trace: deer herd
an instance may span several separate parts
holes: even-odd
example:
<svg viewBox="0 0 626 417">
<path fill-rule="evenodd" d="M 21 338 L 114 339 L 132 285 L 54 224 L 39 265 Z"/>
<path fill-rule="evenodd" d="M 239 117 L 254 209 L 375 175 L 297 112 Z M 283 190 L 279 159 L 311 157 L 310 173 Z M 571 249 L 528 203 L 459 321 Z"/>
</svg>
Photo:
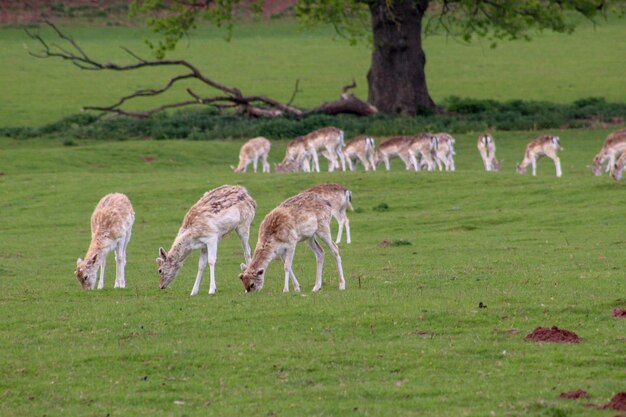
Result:
<svg viewBox="0 0 626 417">
<path fill-rule="evenodd" d="M 352 193 L 340 184 L 326 183 L 315 186 L 287 199 L 266 215 L 260 226 L 257 243 L 253 254 L 249 244 L 250 228 L 256 213 L 256 203 L 244 187 L 225 185 L 207 192 L 188 211 L 169 251 L 161 247 L 156 260 L 161 289 L 167 288 L 175 279 L 185 260 L 193 250 L 200 250 L 197 274 L 191 295 L 198 293 L 207 263 L 210 271 L 209 295 L 217 291 L 215 270 L 218 244 L 223 237 L 234 231 L 241 241 L 245 263 L 241 264 L 240 278 L 246 292 L 262 290 L 266 269 L 273 259 L 280 258 L 284 265 L 284 292 L 288 292 L 290 280 L 295 292 L 301 288 L 293 270 L 293 260 L 297 243 L 304 241 L 313 250 L 316 260 L 315 291 L 321 290 L 324 253 L 320 240 L 329 248 L 337 266 L 339 290 L 346 286 L 342 263 L 337 244 L 341 243 L 344 227 L 347 244 L 351 243 L 350 226 L 346 211 L 352 208 Z M 320 172 L 319 155 L 327 159 L 329 171 L 355 169 L 360 161 L 365 171 L 373 171 L 382 163 L 389 172 L 392 158 L 400 158 L 407 170 L 454 171 L 455 139 L 448 133 L 423 133 L 413 136 L 397 136 L 384 141 L 376 148 L 374 139 L 369 136 L 357 136 L 345 144 L 343 131 L 334 127 L 326 127 L 295 139 L 288 143 L 284 159 L 275 167 L 277 172 Z M 102 289 L 104 285 L 106 259 L 109 252 L 115 251 L 116 269 L 115 288 L 125 288 L 126 248 L 130 240 L 135 214 L 129 198 L 123 194 L 114 193 L 103 196 L 91 216 L 91 242 L 84 259 L 78 258 L 74 275 L 84 289 Z M 590 166 L 594 175 L 599 176 L 603 170 L 619 181 L 626 164 L 626 128 L 610 133 Z M 527 144 L 522 162 L 515 169 L 522 175 L 530 164 L 535 177 L 538 158 L 546 156 L 554 161 L 557 177 L 561 177 L 562 171 L 557 151 L 562 149 L 559 136 L 543 135 Z M 271 172 L 268 157 L 271 145 L 269 140 L 258 136 L 242 145 L 236 172 L 245 172 L 251 163 L 256 173 L 260 158 L 263 173 Z M 496 148 L 494 138 L 488 133 L 478 136 L 477 147 L 486 171 L 499 171 L 502 165 L 495 157 Z M 335 218 L 339 225 L 336 241 L 331 238 L 330 218 Z"/>
</svg>

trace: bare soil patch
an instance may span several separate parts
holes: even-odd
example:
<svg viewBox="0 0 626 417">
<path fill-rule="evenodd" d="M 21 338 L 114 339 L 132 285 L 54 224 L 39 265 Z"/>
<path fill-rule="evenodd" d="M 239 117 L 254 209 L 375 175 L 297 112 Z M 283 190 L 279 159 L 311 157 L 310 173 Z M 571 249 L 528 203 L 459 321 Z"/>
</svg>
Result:
<svg viewBox="0 0 626 417">
<path fill-rule="evenodd" d="M 626 411 L 626 392 L 620 392 L 615 394 L 611 400 L 606 404 L 599 408 L 606 409 L 610 409 L 622 411 Z"/>
<path fill-rule="evenodd" d="M 576 333 L 564 329 L 560 329 L 556 326 L 552 326 L 552 328 L 541 327 L 537 327 L 534 331 L 526 336 L 524 340 L 531 341 L 551 342 L 560 343 L 579 343 L 581 339 Z"/>
<path fill-rule="evenodd" d="M 566 399 L 575 399 L 586 398 L 590 398 L 589 394 L 584 390 L 580 389 L 572 391 L 564 392 L 559 395 L 559 398 Z"/>
</svg>

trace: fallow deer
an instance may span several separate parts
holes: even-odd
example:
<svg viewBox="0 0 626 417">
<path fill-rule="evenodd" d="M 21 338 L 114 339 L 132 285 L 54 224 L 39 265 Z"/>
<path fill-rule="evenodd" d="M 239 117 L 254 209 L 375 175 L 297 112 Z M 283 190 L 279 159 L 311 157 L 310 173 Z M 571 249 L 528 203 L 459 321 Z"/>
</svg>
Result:
<svg viewBox="0 0 626 417">
<path fill-rule="evenodd" d="M 284 283 L 283 292 L 289 292 L 289 279 L 291 278 L 295 291 L 300 292 L 300 285 L 292 269 L 293 260 L 297 244 L 302 241 L 306 241 L 316 256 L 317 265 L 315 283 L 312 291 L 320 291 L 322 284 L 322 275 L 324 251 L 317 241 L 317 238 L 321 239 L 331 251 L 335 259 L 339 275 L 339 290 L 345 289 L 345 282 L 341 259 L 338 248 L 332 239 L 330 231 L 330 219 L 332 215 L 332 208 L 330 203 L 318 194 L 309 192 L 304 192 L 288 199 L 270 212 L 261 223 L 258 239 L 252 259 L 248 264 L 242 264 L 243 272 L 240 277 L 246 292 L 259 291 L 264 287 L 266 269 L 271 261 L 278 257 L 282 258 L 284 265 Z"/>
<path fill-rule="evenodd" d="M 246 262 L 250 261 L 251 253 L 249 242 L 249 234 L 250 226 L 255 216 L 256 204 L 245 188 L 238 186 L 224 185 L 205 193 L 202 198 L 189 209 L 169 252 L 165 252 L 164 248 L 159 248 L 159 256 L 156 260 L 160 277 L 160 288 L 165 289 L 172 283 L 187 257 L 193 250 L 200 249 L 200 255 L 196 279 L 191 293 L 192 297 L 198 293 L 204 271 L 208 263 L 210 270 L 210 281 L 209 294 L 214 294 L 216 290 L 215 271 L 218 243 L 223 236 L 233 231 L 237 233 L 241 241 Z"/>
<path fill-rule="evenodd" d="M 562 174 L 560 160 L 556 152 L 563 149 L 561 146 L 559 136 L 544 135 L 530 142 L 526 147 L 524 159 L 521 163 L 517 165 L 517 171 L 520 175 L 525 173 L 528 165 L 532 164 L 532 175 L 536 177 L 536 164 L 538 159 L 545 155 L 554 161 L 556 170 L 556 176 L 560 178 Z"/>
<path fill-rule="evenodd" d="M 435 162 L 433 156 L 438 147 L 438 137 L 429 133 L 420 133 L 411 139 L 408 149 L 411 165 L 415 171 L 420 171 L 424 167 L 429 171 L 435 170 Z"/>
<path fill-rule="evenodd" d="M 298 172 L 302 171 L 306 172 L 310 172 L 310 162 L 312 158 L 312 154 L 308 148 L 304 137 L 297 137 L 289 142 L 287 146 L 284 158 L 280 163 L 275 165 L 276 172 Z"/>
<path fill-rule="evenodd" d="M 439 170 L 445 169 L 447 171 L 455 171 L 455 166 L 454 157 L 455 153 L 454 149 L 455 141 L 454 137 L 447 133 L 438 133 L 434 136 L 436 136 L 438 140 L 436 149 L 434 153 L 435 157 L 435 161 Z"/>
<path fill-rule="evenodd" d="M 477 146 L 478 149 L 484 164 L 485 171 L 500 171 L 501 167 L 501 162 L 496 159 L 496 147 L 494 138 L 489 134 L 483 134 L 478 137 Z"/>
<path fill-rule="evenodd" d="M 96 285 L 96 276 L 99 268 L 100 274 L 97 288 L 101 290 L 104 286 L 105 271 L 107 254 L 111 251 L 115 250 L 116 268 L 116 276 L 114 288 L 126 288 L 125 276 L 126 254 L 126 249 L 131 237 L 132 228 L 135 218 L 135 214 L 131 202 L 125 194 L 113 193 L 105 196 L 98 203 L 91 217 L 91 242 L 84 260 L 78 257 L 75 275 L 82 287 L 86 289 L 94 289 Z"/>
<path fill-rule="evenodd" d="M 376 164 L 383 162 L 387 171 L 390 171 L 390 160 L 397 157 L 403 161 L 407 170 L 412 169 L 412 162 L 408 150 L 411 143 L 412 137 L 408 136 L 396 136 L 398 137 L 393 137 L 381 143 L 378 147 L 376 154 Z"/>
<path fill-rule="evenodd" d="M 595 157 L 591 168 L 594 175 L 597 176 L 601 175 L 602 169 L 605 162 L 607 163 L 606 168 L 606 172 L 612 171 L 618 157 L 626 151 L 626 128 L 613 132 L 608 135 L 600 151 Z"/>
<path fill-rule="evenodd" d="M 332 127 L 324 127 L 308 134 L 303 137 L 307 147 L 313 159 L 313 170 L 320 173 L 318 154 L 325 150 L 324 155 L 329 161 L 329 171 L 331 172 L 339 168 L 341 162 L 341 169 L 345 172 L 345 157 L 343 153 L 344 141 L 344 132 L 338 128 Z"/>
<path fill-rule="evenodd" d="M 262 161 L 262 173 L 270 173 L 270 166 L 267 160 L 271 145 L 270 141 L 268 139 L 261 137 L 256 137 L 248 141 L 241 147 L 239 155 L 239 165 L 234 170 L 234 172 L 246 172 L 249 165 L 251 162 L 253 165 L 253 169 L 256 174 L 257 168 L 259 157 Z"/>
<path fill-rule="evenodd" d="M 349 220 L 346 213 L 348 207 L 352 210 L 354 210 L 351 203 L 352 199 L 352 193 L 342 185 L 335 183 L 327 183 L 323 184 L 320 184 L 304 191 L 318 194 L 330 203 L 332 209 L 331 214 L 337 221 L 339 225 L 336 241 L 337 244 L 341 242 L 342 236 L 344 225 L 346 230 L 346 240 L 349 245 L 351 243 L 350 226 Z"/>
<path fill-rule="evenodd" d="M 343 151 L 348 167 L 351 171 L 355 171 L 359 160 L 366 171 L 372 170 L 376 170 L 375 155 L 375 143 L 374 138 L 363 135 L 362 136 L 358 136 L 350 140 Z"/>
<path fill-rule="evenodd" d="M 611 172 L 612 177 L 617 181 L 621 181 L 623 171 L 626 164 L 626 152 L 623 152 L 620 157 L 615 164 L 612 169 Z"/>
</svg>

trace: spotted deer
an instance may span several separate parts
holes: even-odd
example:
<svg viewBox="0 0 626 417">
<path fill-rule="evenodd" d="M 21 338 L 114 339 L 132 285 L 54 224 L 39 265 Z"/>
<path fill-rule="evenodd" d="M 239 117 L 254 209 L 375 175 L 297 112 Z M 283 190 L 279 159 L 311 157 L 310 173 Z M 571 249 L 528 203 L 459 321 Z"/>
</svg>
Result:
<svg viewBox="0 0 626 417">
<path fill-rule="evenodd" d="M 342 238 L 342 232 L 345 225 L 346 232 L 346 243 L 351 244 L 350 223 L 346 213 L 348 206 L 353 212 L 352 199 L 352 193 L 342 185 L 335 183 L 326 183 L 324 184 L 320 184 L 304 191 L 305 192 L 316 193 L 328 201 L 331 205 L 332 210 L 331 212 L 332 216 L 336 219 L 339 225 L 337 236 L 335 243 L 340 243 Z"/>
<path fill-rule="evenodd" d="M 560 138 L 556 136 L 544 135 L 530 142 L 526 147 L 524 159 L 521 163 L 517 165 L 517 172 L 520 174 L 524 174 L 529 164 L 532 164 L 532 175 L 536 177 L 536 164 L 538 159 L 545 155 L 554 161 L 557 177 L 561 177 L 562 175 L 560 159 L 557 155 L 557 151 L 562 149 L 560 142 Z"/>
<path fill-rule="evenodd" d="M 621 181 L 623 171 L 626 164 L 626 152 L 623 152 L 617 161 L 614 165 L 611 171 L 611 174 L 613 178 L 617 181 Z"/>
<path fill-rule="evenodd" d="M 434 153 L 435 157 L 435 162 L 440 172 L 444 169 L 447 171 L 455 171 L 455 164 L 454 160 L 455 150 L 454 151 L 455 139 L 450 134 L 446 133 L 438 133 L 434 135 L 438 138 L 438 140 L 436 149 Z"/>
<path fill-rule="evenodd" d="M 255 174 L 257 171 L 258 160 L 262 159 L 262 173 L 270 173 L 270 166 L 267 160 L 271 145 L 270 141 L 268 139 L 261 137 L 256 137 L 248 141 L 241 147 L 239 155 L 239 165 L 234 170 L 234 172 L 246 172 L 249 165 L 252 163 L 254 172 Z"/>
<path fill-rule="evenodd" d="M 626 128 L 624 128 L 609 134 L 606 139 L 600 151 L 595 157 L 591 168 L 594 175 L 597 176 L 601 175 L 604 163 L 606 163 L 606 172 L 612 171 L 617 159 L 626 151 Z"/>
<path fill-rule="evenodd" d="M 210 281 L 209 294 L 214 294 L 216 290 L 215 271 L 218 243 L 222 237 L 234 230 L 240 238 L 246 262 L 250 261 L 251 253 L 249 242 L 249 234 L 250 226 L 255 216 L 256 204 L 245 188 L 239 186 L 225 185 L 205 193 L 201 199 L 190 208 L 169 251 L 165 252 L 164 248 L 159 248 L 159 256 L 156 260 L 160 279 L 160 289 L 166 289 L 176 277 L 185 260 L 193 250 L 200 249 L 200 253 L 197 276 L 191 293 L 192 297 L 198 293 L 204 271 L 208 263 L 210 270 Z"/>
<path fill-rule="evenodd" d="M 283 159 L 280 163 L 275 165 L 276 172 L 311 172 L 310 163 L 312 155 L 306 144 L 304 137 L 297 137 L 288 143 L 285 155 Z"/>
<path fill-rule="evenodd" d="M 338 128 L 332 127 L 324 127 L 308 134 L 303 137 L 307 148 L 313 159 L 313 170 L 320 173 L 318 154 L 323 152 L 323 154 L 329 161 L 329 173 L 340 168 L 345 172 L 345 157 L 343 153 L 344 141 L 344 132 Z"/>
<path fill-rule="evenodd" d="M 280 257 L 284 263 L 284 283 L 283 292 L 289 292 L 289 279 L 291 279 L 295 291 L 300 292 L 300 285 L 293 271 L 292 265 L 297 243 L 305 241 L 315 254 L 317 265 L 315 281 L 313 291 L 319 291 L 322 286 L 322 275 L 324 251 L 316 239 L 321 239 L 330 250 L 335 259 L 339 275 L 339 290 L 345 289 L 345 282 L 340 254 L 337 245 L 333 242 L 330 230 L 330 219 L 332 215 L 332 208 L 330 203 L 317 193 L 304 192 L 286 200 L 268 214 L 260 225 L 258 240 L 250 263 L 242 264 L 242 272 L 239 276 L 246 292 L 259 291 L 264 287 L 266 269 L 273 259 Z"/>
<path fill-rule="evenodd" d="M 100 272 L 97 288 L 100 289 L 104 288 L 105 269 L 107 256 L 110 251 L 115 250 L 116 270 L 116 276 L 114 288 L 126 288 L 125 276 L 126 254 L 126 249 L 131 237 L 132 228 L 135 218 L 135 214 L 131 203 L 126 195 L 119 193 L 113 193 L 105 195 L 98 203 L 91 217 L 91 242 L 84 259 L 78 258 L 76 265 L 75 276 L 84 289 L 95 289 L 98 268 Z"/>
<path fill-rule="evenodd" d="M 374 138 L 363 135 L 362 136 L 358 136 L 350 140 L 345 146 L 344 153 L 348 167 L 351 171 L 355 171 L 359 160 L 366 171 L 372 170 L 376 170 L 375 155 L 375 143 Z"/>
<path fill-rule="evenodd" d="M 496 159 L 496 147 L 494 138 L 489 134 L 483 134 L 478 137 L 477 146 L 478 149 L 484 164 L 485 171 L 500 171 L 501 167 L 501 162 Z"/>
<path fill-rule="evenodd" d="M 437 136 L 429 133 L 420 133 L 412 138 L 409 145 L 408 150 L 412 168 L 417 171 L 419 171 L 425 168 L 429 171 L 433 171 L 435 168 L 435 162 L 433 155 L 437 150 L 439 141 Z"/>
<path fill-rule="evenodd" d="M 398 137 L 393 137 L 381 143 L 378 147 L 376 154 L 376 165 L 384 163 L 386 170 L 390 171 L 390 161 L 394 158 L 400 158 L 404 163 L 407 170 L 412 169 L 412 162 L 409 153 L 409 147 L 411 143 L 412 137 L 408 136 L 396 136 Z"/>
</svg>

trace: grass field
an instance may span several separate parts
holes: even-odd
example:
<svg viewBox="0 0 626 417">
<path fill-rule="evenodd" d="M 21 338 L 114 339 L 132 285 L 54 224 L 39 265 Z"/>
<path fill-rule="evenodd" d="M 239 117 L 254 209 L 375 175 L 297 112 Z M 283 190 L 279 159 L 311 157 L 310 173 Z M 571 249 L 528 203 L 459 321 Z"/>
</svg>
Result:
<svg viewBox="0 0 626 417">
<path fill-rule="evenodd" d="M 424 41 L 428 60 L 427 75 L 431 94 L 436 101 L 452 95 L 464 97 L 504 100 L 516 99 L 570 102 L 583 97 L 599 96 L 611 101 L 623 101 L 626 84 L 623 69 L 626 65 L 626 19 L 613 18 L 594 27 L 591 23 L 584 23 L 573 36 L 544 33 L 531 42 L 501 42 L 497 49 L 491 50 L 486 42 L 476 42 L 468 46 L 445 36 L 431 36 Z M 239 26 L 231 43 L 224 42 L 221 33 L 211 28 L 202 28 L 187 42 L 182 42 L 172 57 L 186 58 L 195 63 L 208 75 L 226 84 L 239 87 L 246 93 L 264 94 L 285 101 L 290 99 L 296 79 L 300 80 L 301 92 L 294 103 L 305 108 L 338 98 L 341 87 L 355 78 L 358 84 L 356 94 L 364 98 L 367 94 L 365 77 L 370 63 L 370 49 L 365 43 L 351 48 L 346 41 L 336 38 L 332 29 L 320 28 L 308 31 L 300 30 L 294 23 L 259 24 Z M 77 112 L 85 105 L 101 105 L 113 103 L 120 97 L 137 89 L 161 87 L 172 74 L 170 70 L 156 70 L 123 74 L 82 71 L 67 62 L 35 59 L 29 56 L 25 47 L 37 52 L 37 45 L 30 41 L 20 29 L 0 27 L 0 79 L 6 80 L 0 84 L 0 127 L 27 125 L 38 126 Z M 130 58 L 119 46 L 126 46 L 143 56 L 148 56 L 143 40 L 151 34 L 144 29 L 136 28 L 69 27 L 64 29 L 97 59 L 129 62 Z M 182 84 L 177 93 L 166 96 L 164 100 L 187 98 Z"/>
<path fill-rule="evenodd" d="M 0 329 L 0 416 L 99 416 L 349 416 L 615 416 L 615 411 L 586 408 L 585 403 L 605 404 L 617 391 L 624 391 L 625 321 L 611 317 L 612 308 L 626 307 L 624 280 L 624 186 L 605 176 L 594 178 L 586 168 L 608 131 L 561 131 L 563 178 L 557 179 L 550 161 L 540 160 L 537 178 L 514 174 L 514 163 L 521 159 L 528 132 L 496 135 L 503 173 L 483 173 L 473 135 L 457 137 L 457 173 L 410 173 L 395 165 L 392 172 L 367 173 L 235 175 L 227 167 L 235 162 L 240 141 L 192 142 L 183 141 L 83 142 L 68 148 L 53 140 L 0 141 Z M 169 290 L 159 290 L 155 260 L 159 246 L 169 247 L 188 208 L 207 190 L 225 183 L 245 185 L 259 204 L 250 242 L 254 248 L 257 229 L 264 215 L 288 196 L 322 181 L 338 181 L 352 189 L 355 212 L 350 214 L 353 244 L 340 244 L 348 290 L 339 292 L 332 256 L 326 256 L 323 291 L 313 294 L 314 255 L 303 245 L 297 251 L 294 269 L 305 290 L 302 294 L 282 294 L 282 265 L 270 264 L 265 288 L 259 294 L 244 294 L 237 276 L 243 256 L 236 236 L 221 242 L 218 254 L 216 296 L 209 296 L 207 277 L 198 296 L 189 297 L 196 271 L 197 253 L 192 254 Z M 84 255 L 89 243 L 89 217 L 100 196 L 112 191 L 126 192 L 138 213 L 129 247 L 126 290 L 113 290 L 114 263 L 110 258 L 105 290 L 84 292 L 73 276 L 76 258 Z M 530 343 L 522 339 L 536 327 L 556 325 L 575 332 L 584 339 L 576 345 Z M 559 393 L 580 388 L 589 391 L 591 400 L 559 400 Z M 280 160 L 285 144 L 277 142 L 271 154 L 272 161 Z M 383 240 L 410 241 L 410 245 L 380 247 Z M 386 212 L 373 209 L 383 202 L 390 206 Z"/>
</svg>

